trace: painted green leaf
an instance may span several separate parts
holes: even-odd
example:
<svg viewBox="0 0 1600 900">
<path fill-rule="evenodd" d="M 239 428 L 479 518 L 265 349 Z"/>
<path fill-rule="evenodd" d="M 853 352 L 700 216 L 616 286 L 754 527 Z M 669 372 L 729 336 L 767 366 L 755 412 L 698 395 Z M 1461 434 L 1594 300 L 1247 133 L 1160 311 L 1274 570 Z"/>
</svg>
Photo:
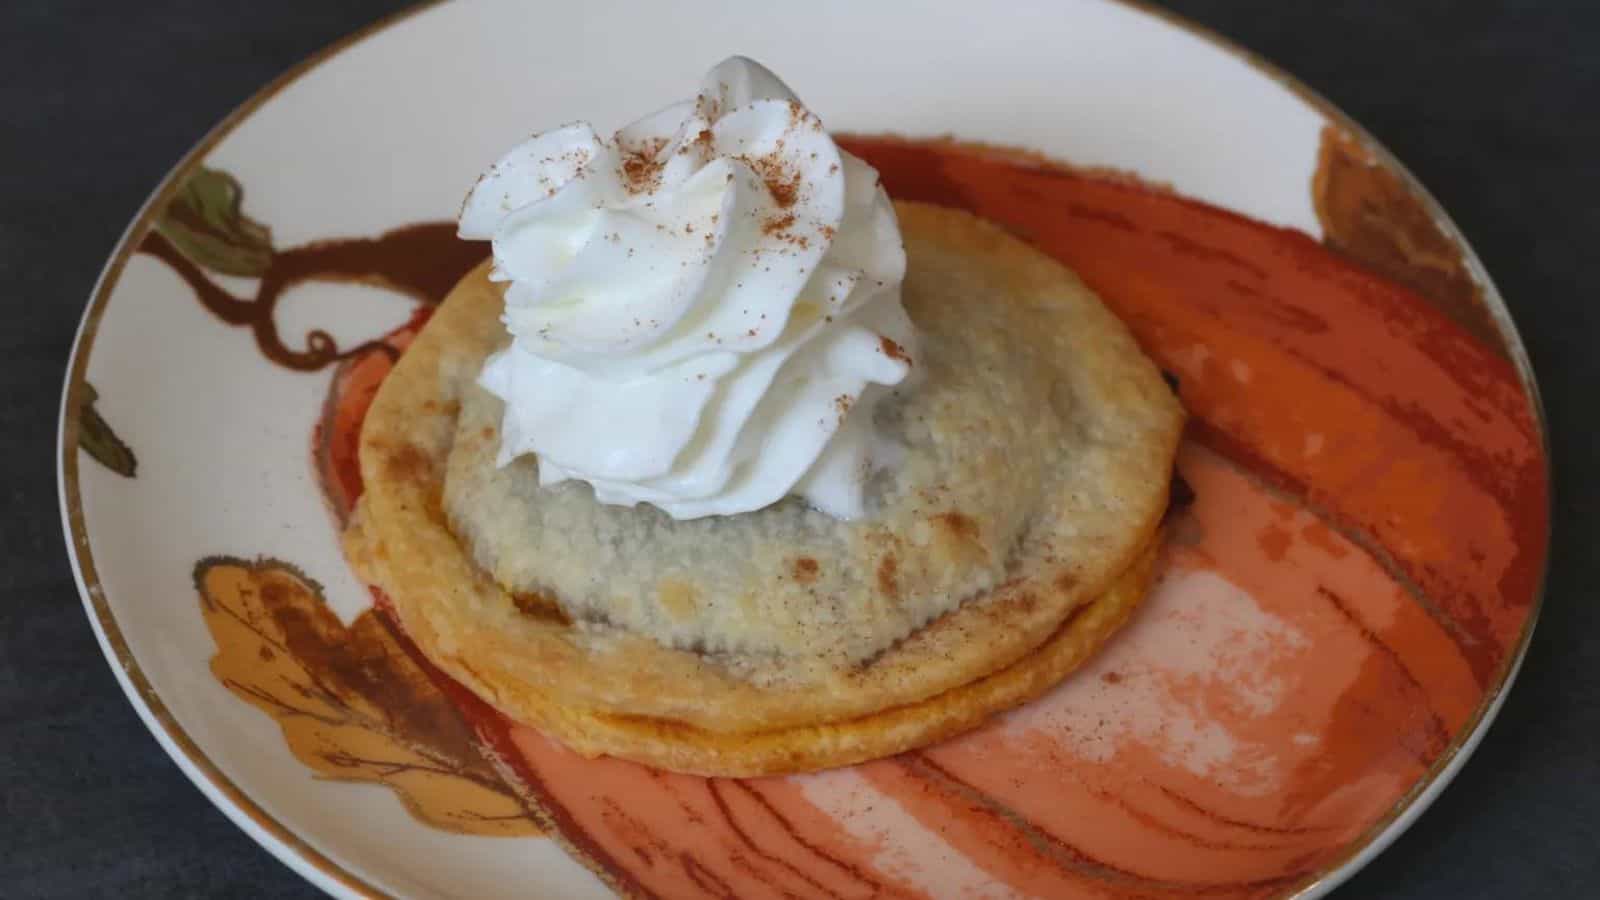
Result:
<svg viewBox="0 0 1600 900">
<path fill-rule="evenodd" d="M 273 250 L 270 228 L 242 214 L 241 206 L 243 190 L 236 178 L 223 171 L 201 167 L 193 172 L 157 219 L 156 230 L 199 267 L 229 275 L 258 277 L 265 273 L 272 260 Z"/>
<path fill-rule="evenodd" d="M 93 458 L 114 472 L 128 478 L 136 477 L 137 461 L 131 448 L 119 438 L 94 407 L 99 395 L 92 385 L 84 382 L 79 403 L 78 430 L 78 445 Z"/>
</svg>

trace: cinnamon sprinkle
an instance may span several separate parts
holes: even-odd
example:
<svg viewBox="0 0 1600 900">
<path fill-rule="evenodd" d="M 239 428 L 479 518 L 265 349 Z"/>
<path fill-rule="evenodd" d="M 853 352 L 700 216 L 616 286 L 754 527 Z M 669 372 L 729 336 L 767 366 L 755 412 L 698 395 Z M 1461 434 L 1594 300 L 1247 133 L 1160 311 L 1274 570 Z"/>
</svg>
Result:
<svg viewBox="0 0 1600 900">
<path fill-rule="evenodd" d="M 786 213 L 767 219 L 762 226 L 762 233 L 769 236 L 775 235 L 786 230 L 792 226 L 796 218 L 793 213 Z"/>
<path fill-rule="evenodd" d="M 659 187 L 661 172 L 663 165 L 657 158 L 669 141 L 664 137 L 656 137 L 644 141 L 632 150 L 624 149 L 621 167 L 625 188 L 631 193 L 647 192 Z"/>
<path fill-rule="evenodd" d="M 801 172 L 789 168 L 777 150 L 760 157 L 739 157 L 742 161 L 746 162 L 765 183 L 776 204 L 781 208 L 790 208 L 798 200 L 801 186 Z"/>
<path fill-rule="evenodd" d="M 623 156 L 621 167 L 625 189 L 632 193 L 643 193 L 654 189 L 660 185 L 661 166 L 651 157 L 642 152 L 630 152 Z"/>
</svg>

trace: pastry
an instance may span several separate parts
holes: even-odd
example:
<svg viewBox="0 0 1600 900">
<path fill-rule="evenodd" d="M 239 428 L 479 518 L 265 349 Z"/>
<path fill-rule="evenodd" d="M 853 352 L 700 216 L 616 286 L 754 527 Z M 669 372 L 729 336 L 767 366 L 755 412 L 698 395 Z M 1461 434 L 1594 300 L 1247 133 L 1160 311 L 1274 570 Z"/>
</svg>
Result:
<svg viewBox="0 0 1600 900">
<path fill-rule="evenodd" d="M 714 69 L 700 95 L 600 142 L 582 125 L 537 137 L 500 164 L 469 198 L 462 222 L 493 221 L 494 257 L 459 283 L 384 382 L 362 428 L 360 459 L 365 491 L 344 543 L 358 574 L 389 596 L 400 623 L 432 662 L 501 710 L 587 755 L 606 754 L 702 774 L 749 775 L 820 769 L 892 754 L 961 732 L 1054 686 L 1124 621 L 1149 586 L 1183 415 L 1174 396 L 1123 326 L 1070 271 L 993 226 L 958 210 L 888 202 L 869 167 L 841 152 L 772 73 L 737 58 Z"/>
</svg>

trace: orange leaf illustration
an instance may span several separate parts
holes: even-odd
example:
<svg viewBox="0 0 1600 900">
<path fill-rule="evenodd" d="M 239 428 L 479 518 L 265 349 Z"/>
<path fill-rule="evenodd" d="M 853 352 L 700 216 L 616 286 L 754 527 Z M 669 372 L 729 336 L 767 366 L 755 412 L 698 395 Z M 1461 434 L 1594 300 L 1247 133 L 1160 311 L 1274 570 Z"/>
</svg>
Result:
<svg viewBox="0 0 1600 900">
<path fill-rule="evenodd" d="M 379 783 L 393 789 L 414 816 L 430 826 L 475 835 L 522 836 L 542 833 L 533 816 L 484 757 L 453 706 L 395 638 L 388 623 L 374 610 L 364 611 L 348 628 L 326 607 L 321 586 L 282 561 L 210 557 L 197 563 L 194 575 L 204 617 L 218 649 L 211 663 L 212 672 L 229 690 L 275 718 L 293 755 L 321 776 L 336 780 Z"/>
</svg>

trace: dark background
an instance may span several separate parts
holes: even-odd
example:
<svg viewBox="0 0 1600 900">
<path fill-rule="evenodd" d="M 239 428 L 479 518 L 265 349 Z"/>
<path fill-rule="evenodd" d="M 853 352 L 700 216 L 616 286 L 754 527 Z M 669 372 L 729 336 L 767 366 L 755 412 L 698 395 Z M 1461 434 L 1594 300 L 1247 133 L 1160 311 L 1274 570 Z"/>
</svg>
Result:
<svg viewBox="0 0 1600 900">
<path fill-rule="evenodd" d="M 236 2 L 9 0 L 0 14 L 0 417 L 4 499 L 0 616 L 0 896 L 314 896 L 316 892 L 227 822 L 178 771 L 139 722 L 97 650 L 70 575 L 57 513 L 54 446 L 60 386 L 73 332 L 96 276 L 124 227 L 168 168 L 215 122 L 276 74 L 334 39 L 403 5 L 389 0 Z M 1600 687 L 1596 605 L 1597 388 L 1600 384 L 1596 243 L 1600 235 L 1600 10 L 1586 1 L 1491 5 L 1456 2 L 1309 4 L 1264 0 L 1183 0 L 1170 6 L 1281 64 L 1361 121 L 1411 167 L 1454 215 L 1507 296 L 1537 368 L 1552 431 L 1556 471 L 1553 564 L 1544 613 L 1519 682 L 1481 747 L 1451 788 L 1397 844 L 1346 886 L 1345 897 L 1558 897 L 1600 894 Z"/>
</svg>

